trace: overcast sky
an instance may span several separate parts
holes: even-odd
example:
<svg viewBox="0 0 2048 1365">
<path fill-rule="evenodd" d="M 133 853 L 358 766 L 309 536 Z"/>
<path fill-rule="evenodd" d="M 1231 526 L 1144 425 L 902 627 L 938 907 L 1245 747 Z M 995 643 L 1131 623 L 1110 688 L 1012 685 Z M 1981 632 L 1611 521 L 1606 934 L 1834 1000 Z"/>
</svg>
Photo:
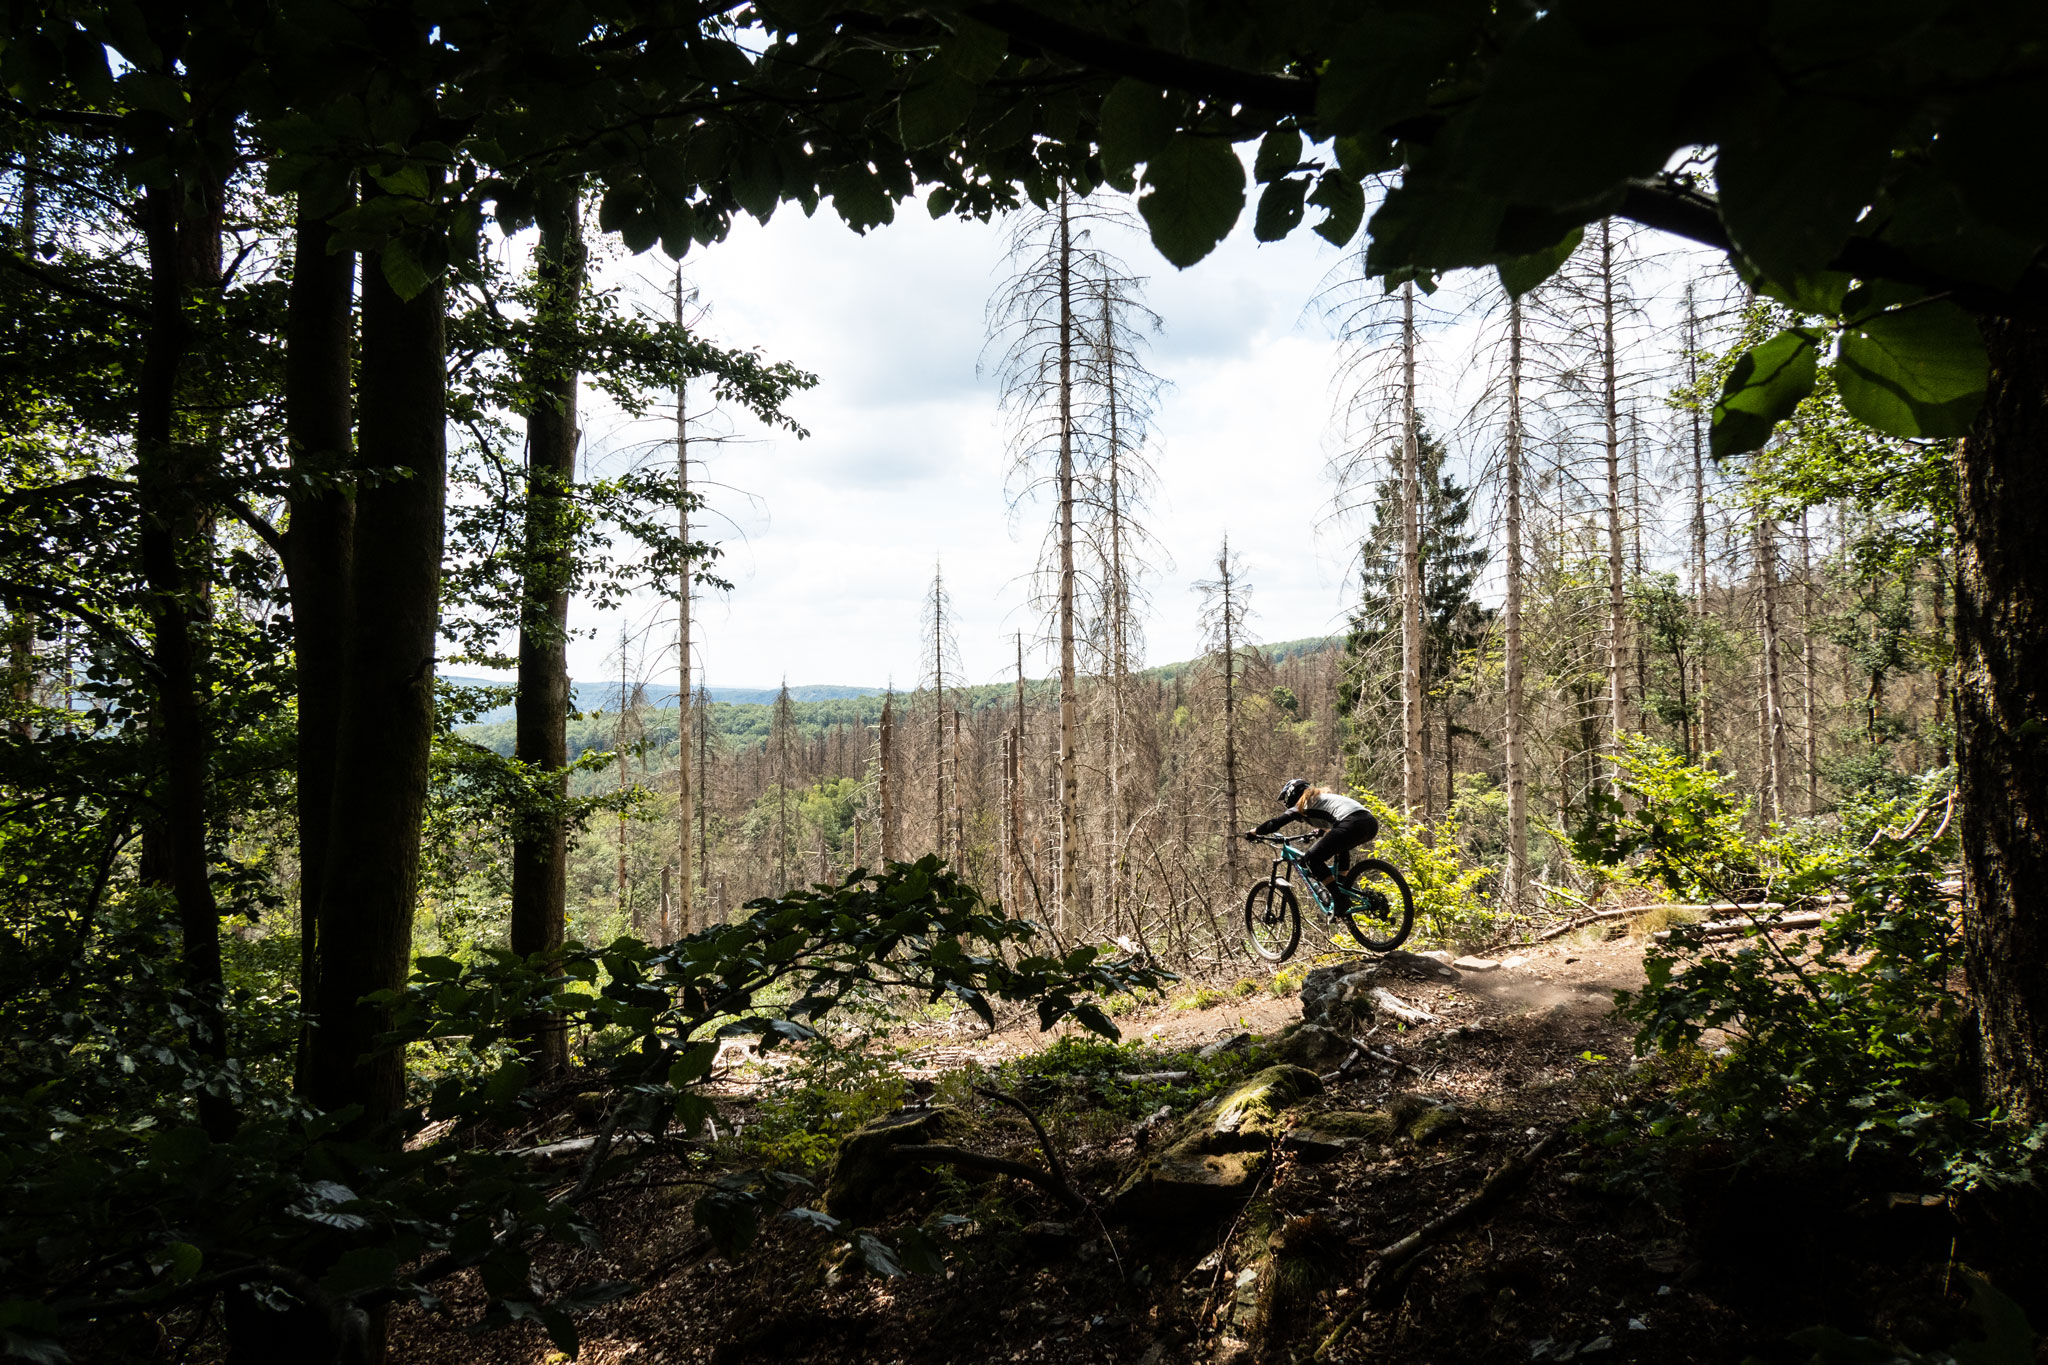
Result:
<svg viewBox="0 0 2048 1365">
<path fill-rule="evenodd" d="M 913 202 L 893 225 L 858 237 L 825 208 L 813 219 L 786 205 L 766 228 L 744 218 L 727 242 L 689 257 L 684 274 L 712 310 L 705 329 L 724 345 L 749 346 L 817 373 L 819 386 L 790 405 L 809 439 L 769 432 L 745 416 L 707 417 L 703 429 L 731 432 L 724 445 L 698 447 L 733 591 L 701 601 L 698 662 L 712 686 L 916 683 L 924 601 L 935 561 L 944 565 L 966 682 L 997 681 L 1013 668 L 1014 632 L 1036 633 L 1026 580 L 1052 510 L 1046 504 L 1006 505 L 1004 428 L 994 381 L 980 374 L 987 302 L 1006 272 L 1003 226 L 933 221 Z M 1238 232 L 1195 269 L 1178 273 L 1139 235 L 1103 237 L 1146 282 L 1145 298 L 1164 321 L 1149 363 L 1167 382 L 1150 452 L 1161 482 L 1149 522 L 1169 561 L 1152 576 L 1146 657 L 1160 663 L 1198 651 L 1196 580 L 1210 576 L 1225 532 L 1240 551 L 1252 585 L 1256 635 L 1273 641 L 1329 632 L 1343 614 L 1344 546 L 1325 522 L 1332 490 L 1325 474 L 1334 342 L 1310 301 L 1340 255 L 1305 230 L 1277 245 L 1254 242 L 1247 211 Z M 583 680 L 618 677 L 621 629 L 634 633 L 632 671 L 655 682 L 673 677 L 672 613 L 647 599 L 621 615 L 579 609 L 574 624 L 595 634 L 571 645 L 571 673 Z M 636 424 L 589 404 L 584 415 L 589 454 L 601 471 L 667 434 L 670 416 Z M 666 291 L 670 262 L 656 253 L 614 263 L 608 276 Z"/>
</svg>

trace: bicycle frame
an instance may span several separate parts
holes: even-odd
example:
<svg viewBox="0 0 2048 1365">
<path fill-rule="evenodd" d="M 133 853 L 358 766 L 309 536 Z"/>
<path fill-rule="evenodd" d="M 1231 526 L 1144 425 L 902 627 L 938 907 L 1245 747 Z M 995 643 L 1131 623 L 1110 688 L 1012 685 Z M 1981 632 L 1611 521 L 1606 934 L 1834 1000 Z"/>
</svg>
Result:
<svg viewBox="0 0 2048 1365">
<path fill-rule="evenodd" d="M 1291 841 L 1302 836 L 1281 836 L 1275 841 L 1280 854 L 1273 860 L 1270 880 L 1293 889 L 1292 872 L 1297 866 L 1304 869 L 1303 883 L 1315 905 L 1327 918 L 1334 918 L 1337 912 L 1333 899 L 1326 893 L 1322 885 L 1315 877 L 1306 875 L 1306 857 Z"/>
</svg>

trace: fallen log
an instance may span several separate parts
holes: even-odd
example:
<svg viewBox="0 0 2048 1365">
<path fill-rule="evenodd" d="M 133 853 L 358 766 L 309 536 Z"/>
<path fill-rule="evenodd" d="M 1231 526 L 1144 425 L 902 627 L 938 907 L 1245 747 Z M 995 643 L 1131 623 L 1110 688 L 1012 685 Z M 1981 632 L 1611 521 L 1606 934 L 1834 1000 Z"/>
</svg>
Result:
<svg viewBox="0 0 2048 1365">
<path fill-rule="evenodd" d="M 1823 924 L 1829 916 L 1825 911 L 1810 911 L 1798 913 L 1768 916 L 1755 919 L 1717 921 L 1691 927 L 1692 931 L 1707 939 L 1731 937 L 1759 928 L 1772 931 L 1813 928 Z M 1667 941 L 1674 930 L 1660 930 L 1650 936 L 1657 941 Z"/>
<path fill-rule="evenodd" d="M 1382 987 L 1373 987 L 1368 993 L 1367 999 L 1375 1011 L 1408 1025 L 1439 1022 L 1439 1017 L 1419 1008 L 1410 1006 Z"/>
</svg>

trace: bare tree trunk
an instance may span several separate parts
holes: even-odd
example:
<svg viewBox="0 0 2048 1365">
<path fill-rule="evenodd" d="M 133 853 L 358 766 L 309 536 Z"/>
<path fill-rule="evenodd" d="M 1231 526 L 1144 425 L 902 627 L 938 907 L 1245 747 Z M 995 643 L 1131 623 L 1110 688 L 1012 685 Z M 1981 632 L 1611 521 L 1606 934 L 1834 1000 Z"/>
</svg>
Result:
<svg viewBox="0 0 2048 1365">
<path fill-rule="evenodd" d="M 1816 665 L 1813 631 L 1815 611 L 1815 588 L 1812 563 L 1810 526 L 1806 512 L 1802 510 L 1800 521 L 1801 577 L 1802 589 L 1801 654 L 1802 710 L 1806 796 L 1806 813 L 1809 817 L 1818 813 L 1818 721 Z"/>
<path fill-rule="evenodd" d="M 1506 452 L 1507 581 L 1504 620 L 1506 715 L 1505 760 L 1508 806 L 1507 892 L 1510 913 L 1519 913 L 1527 893 L 1527 780 L 1524 730 L 1525 718 L 1522 627 L 1523 593 L 1522 512 L 1522 311 L 1520 298 L 1509 297 L 1509 335 L 1508 426 Z"/>
<path fill-rule="evenodd" d="M 1226 852 L 1226 870 L 1232 887 L 1239 881 L 1238 834 L 1240 827 L 1237 759 L 1238 753 L 1236 726 L 1236 591 L 1226 536 L 1219 560 L 1219 576 L 1223 605 L 1224 766 L 1226 823 L 1223 840 Z"/>
<path fill-rule="evenodd" d="M 1759 519 L 1756 530 L 1761 591 L 1760 618 L 1762 628 L 1765 768 L 1768 780 L 1768 793 L 1774 817 L 1782 822 L 1787 816 L 1787 754 L 1777 612 L 1777 551 L 1775 523 Z"/>
<path fill-rule="evenodd" d="M 678 763 L 677 864 L 679 871 L 676 901 L 681 932 L 686 936 L 698 929 L 692 870 L 692 829 L 694 790 L 691 756 L 693 681 L 692 632 L 693 562 L 685 560 L 678 588 L 677 670 L 678 674 Z M 678 534 L 685 548 L 690 544 L 690 481 L 688 464 L 687 377 L 679 371 L 676 381 L 676 446 Z M 680 262 L 675 280 L 674 321 L 679 328 L 685 323 Z"/>
<path fill-rule="evenodd" d="M 878 790 L 881 854 L 885 865 L 899 859 L 896 835 L 896 814 L 893 785 L 894 743 L 893 692 L 885 696 L 879 727 L 878 746 L 879 757 Z"/>
<path fill-rule="evenodd" d="M 1060 582 L 1058 607 L 1061 657 L 1059 778 L 1061 834 L 1058 932 L 1065 934 L 1078 925 L 1079 858 L 1077 721 L 1078 717 L 1078 682 L 1075 652 L 1075 601 L 1076 585 L 1074 531 L 1075 484 L 1072 393 L 1074 319 L 1071 292 L 1071 237 L 1067 191 L 1062 188 L 1059 204 L 1059 441 L 1058 472 Z"/>
<path fill-rule="evenodd" d="M 786 893 L 789 888 L 787 860 L 789 846 L 787 814 L 790 777 L 788 755 L 792 715 L 789 695 L 785 678 L 775 704 L 774 722 L 777 776 L 777 896 Z"/>
<path fill-rule="evenodd" d="M 935 568 L 932 600 L 933 614 L 932 654 L 934 671 L 933 726 L 934 804 L 934 850 L 942 860 L 947 859 L 947 770 L 945 736 L 944 631 L 944 602 L 942 576 Z"/>
<path fill-rule="evenodd" d="M 1108 923 L 1116 924 L 1120 912 L 1120 837 L 1124 819 L 1122 799 L 1125 753 L 1123 724 L 1127 685 L 1129 588 L 1125 581 L 1121 443 L 1119 418 L 1113 290 L 1106 278 L 1101 287 L 1103 374 L 1107 422 L 1107 507 L 1110 525 L 1109 563 L 1105 591 L 1106 625 L 1109 635 L 1110 706 L 1106 762 L 1109 788 L 1105 805 L 1103 863 Z"/>
<path fill-rule="evenodd" d="M 1018 882 L 1018 874 L 1028 866 L 1024 842 L 1023 805 L 1023 759 L 1026 732 L 1025 683 L 1021 635 L 1020 631 L 1016 637 L 1015 715 L 1009 754 L 1009 827 L 1012 856 L 1009 890 L 1013 902 L 1021 904 L 1021 888 Z"/>
<path fill-rule="evenodd" d="M 566 649 L 568 608 L 576 564 L 571 528 L 578 443 L 577 372 L 559 357 L 533 353 L 522 358 L 533 402 L 526 416 L 527 455 L 514 746 L 519 760 L 545 773 L 546 794 L 559 804 L 567 796 L 567 716 L 570 684 Z M 565 943 L 568 822 L 559 809 L 518 823 L 512 842 L 509 940 L 512 951 L 523 956 L 556 951 Z M 573 328 L 585 282 L 586 258 L 580 225 L 580 196 L 573 184 L 551 188 L 541 215 L 535 270 L 540 291 L 539 336 L 559 335 Z M 520 1047 L 537 1080 L 550 1079 L 568 1067 L 567 1040 L 559 1015 L 530 1020 Z M 623 899 L 623 847 L 621 843 L 621 895 Z"/>
<path fill-rule="evenodd" d="M 1625 724 L 1624 648 L 1626 619 L 1623 558 L 1623 528 L 1621 492 L 1619 416 L 1616 369 L 1615 304 L 1612 219 L 1603 219 L 1600 226 L 1600 261 L 1602 297 L 1601 350 L 1607 493 L 1609 603 L 1606 660 L 1608 683 L 1608 735 L 1610 755 L 1620 755 Z"/>
<path fill-rule="evenodd" d="M 1687 385 L 1694 398 L 1689 410 L 1693 486 L 1693 503 L 1691 524 L 1695 614 L 1703 621 L 1708 614 L 1708 532 L 1705 483 L 1705 435 L 1700 396 L 1699 356 L 1702 346 L 1696 294 L 1689 284 L 1685 296 Z M 1698 709 L 1698 748 L 1703 762 L 1705 753 L 1711 746 L 1708 719 L 1705 650 L 1695 650 L 1695 696 Z"/>
<path fill-rule="evenodd" d="M 1402 648 L 1401 702 L 1403 718 L 1402 785 L 1404 812 L 1412 817 L 1420 814 L 1427 803 L 1422 683 L 1423 651 L 1420 543 L 1419 437 L 1416 408 L 1416 339 L 1413 282 L 1402 283 L 1403 314 L 1401 340 L 1402 393 L 1401 482 L 1401 538 Z"/>
</svg>

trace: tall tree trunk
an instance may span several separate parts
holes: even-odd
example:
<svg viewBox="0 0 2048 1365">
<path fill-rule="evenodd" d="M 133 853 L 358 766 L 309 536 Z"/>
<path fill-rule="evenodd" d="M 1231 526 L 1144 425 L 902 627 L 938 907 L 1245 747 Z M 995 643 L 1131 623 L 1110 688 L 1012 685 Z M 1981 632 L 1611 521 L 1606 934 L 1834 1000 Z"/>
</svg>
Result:
<svg viewBox="0 0 2048 1365">
<path fill-rule="evenodd" d="M 1800 628 L 1803 738 L 1805 779 L 1805 812 L 1809 817 L 1818 813 L 1818 718 L 1815 646 L 1814 641 L 1815 591 L 1812 562 L 1810 525 L 1807 513 L 1802 509 L 1800 521 L 1801 587 L 1802 617 Z"/>
<path fill-rule="evenodd" d="M 1624 650 L 1626 621 L 1623 558 L 1623 526 L 1620 465 L 1620 444 L 1615 323 L 1615 273 L 1612 219 L 1603 219 L 1600 228 L 1601 338 L 1602 390 L 1607 493 L 1608 567 L 1609 602 L 1606 657 L 1608 685 L 1608 739 L 1610 756 L 1620 755 L 1625 722 Z"/>
<path fill-rule="evenodd" d="M 1227 536 L 1219 560 L 1219 574 L 1223 603 L 1222 615 L 1224 728 L 1224 786 L 1226 823 L 1223 842 L 1226 850 L 1226 868 L 1230 884 L 1234 889 L 1239 879 L 1238 836 L 1240 829 L 1238 779 L 1238 752 L 1236 728 L 1236 648 L 1234 586 Z"/>
<path fill-rule="evenodd" d="M 709 759 L 711 712 L 711 700 L 706 686 L 697 687 L 693 719 L 697 748 L 697 776 L 696 809 L 697 831 L 696 845 L 699 864 L 699 877 L 707 899 L 711 890 L 711 845 L 708 835 L 708 813 L 712 798 Z M 708 905 L 695 915 L 699 928 L 709 927 L 712 922 Z"/>
<path fill-rule="evenodd" d="M 1507 555 L 1504 624 L 1506 730 L 1505 759 L 1508 806 L 1507 889 L 1510 913 L 1519 913 L 1527 893 L 1527 782 L 1524 725 L 1522 613 L 1523 603 L 1522 506 L 1522 312 L 1520 298 L 1509 297 L 1509 334 L 1508 425 L 1505 462 Z"/>
<path fill-rule="evenodd" d="M 309 1012 L 318 995 L 319 945 L 323 926 L 318 892 L 327 857 L 340 718 L 354 519 L 352 365 L 354 254 L 330 250 L 331 230 L 301 199 L 287 317 L 284 380 L 286 432 L 291 472 L 284 559 L 291 600 L 297 697 L 296 799 L 299 830 L 300 998 Z M 311 1038 L 310 1023 L 301 1029 L 296 1082 L 303 1092 Z"/>
<path fill-rule="evenodd" d="M 1075 507 L 1075 467 L 1074 463 L 1072 246 L 1068 196 L 1064 186 L 1060 192 L 1058 239 L 1059 266 L 1058 407 L 1059 595 L 1060 689 L 1059 801 L 1061 829 L 1058 931 L 1063 934 L 1079 927 L 1079 887 L 1078 754 L 1077 747 L 1078 691 L 1075 632 L 1076 582 L 1074 531 Z"/>
<path fill-rule="evenodd" d="M 878 796 L 881 854 L 885 866 L 899 858 L 896 833 L 897 816 L 893 783 L 894 744 L 893 693 L 886 694 L 880 717 L 878 744 Z"/>
<path fill-rule="evenodd" d="M 409 963 L 434 714 L 434 661 L 443 547 L 446 379 L 443 289 L 434 283 L 408 300 L 399 298 L 380 271 L 368 270 L 362 282 L 359 450 L 364 465 L 402 473 L 359 490 L 343 691 L 327 857 L 321 874 L 322 938 L 317 1020 L 307 1090 L 317 1105 L 332 1110 L 359 1104 L 358 1130 L 376 1127 L 396 1113 L 403 1102 L 403 1059 L 399 1050 L 377 1046 L 390 1024 L 390 1010 L 364 997 L 403 987 Z"/>
<path fill-rule="evenodd" d="M 1968 980 L 1978 1009 L 1990 1096 L 2022 1124 L 2048 1123 L 2048 744 L 2040 723 L 2048 714 L 2048 582 L 2039 540 L 2048 508 L 2048 329 L 2038 322 L 1992 319 L 1982 325 L 1992 365 L 1986 401 L 1970 435 L 1960 448 L 1956 617 L 1957 758 L 1962 789 L 1961 834 L 1966 892 L 1964 923 Z"/>
<path fill-rule="evenodd" d="M 195 1050 L 217 1068 L 229 1057 L 218 908 L 211 884 L 208 842 L 211 794 L 208 718 L 205 707 L 210 538 L 197 488 L 211 473 L 208 449 L 179 432 L 179 393 L 192 352 L 186 310 L 188 295 L 219 282 L 219 222 L 203 210 L 197 222 L 185 212 L 187 200 L 218 204 L 216 185 L 150 186 L 141 205 L 150 274 L 149 322 L 138 392 L 136 440 L 138 537 L 155 693 L 150 725 L 160 748 L 162 769 L 157 811 L 146 832 L 146 865 L 160 874 L 175 906 L 181 937 L 181 971 L 193 1002 L 189 1034 Z M 229 1136 L 237 1122 L 231 1103 L 210 1086 L 196 1092 L 200 1122 L 218 1140 Z"/>
<path fill-rule="evenodd" d="M 1779 629 L 1777 617 L 1777 533 L 1774 521 L 1759 519 L 1756 530 L 1760 591 L 1759 615 L 1762 641 L 1763 721 L 1764 771 L 1767 776 L 1767 791 L 1774 818 L 1780 821 L 1787 819 L 1788 764 Z"/>
<path fill-rule="evenodd" d="M 678 727 L 677 890 L 678 922 L 684 936 L 698 929 L 692 870 L 692 829 L 694 797 L 691 757 L 693 560 L 683 561 L 678 589 L 677 667 L 678 673 Z M 687 376 L 679 371 L 676 378 L 676 447 L 678 535 L 686 551 L 690 543 L 691 492 L 688 463 Z M 684 320 L 681 266 L 678 262 L 675 286 L 675 326 L 682 328 Z"/>
<path fill-rule="evenodd" d="M 566 646 L 568 610 L 575 571 L 574 488 L 578 443 L 577 370 L 562 357 L 539 353 L 522 357 L 533 404 L 525 414 L 527 440 L 515 729 L 515 755 L 536 771 L 554 810 L 519 822 L 511 844 L 510 949 L 521 956 L 560 951 L 566 935 L 567 821 L 560 804 L 567 799 L 567 718 L 571 694 Z M 535 267 L 539 291 L 536 336 L 558 337 L 572 330 L 585 285 L 586 255 L 580 225 L 580 194 L 572 184 L 550 187 L 541 213 Z M 567 1036 L 559 1014 L 530 1020 L 520 1047 L 536 1079 L 550 1079 L 568 1068 Z"/>
<path fill-rule="evenodd" d="M 1401 367 L 1402 371 L 1401 496 L 1401 538 L 1402 650 L 1401 701 L 1403 722 L 1402 785 L 1404 812 L 1412 817 L 1422 814 L 1428 796 L 1424 729 L 1422 599 L 1420 541 L 1419 436 L 1416 407 L 1416 338 L 1413 282 L 1402 283 Z"/>
<path fill-rule="evenodd" d="M 945 624 L 942 573 L 936 567 L 932 590 L 933 618 L 932 654 L 934 671 L 933 728 L 934 797 L 934 850 L 942 860 L 947 858 L 947 775 L 945 732 L 944 636 Z"/>
<path fill-rule="evenodd" d="M 1026 732 L 1025 683 L 1021 631 L 1016 636 L 1015 714 L 1010 751 L 1010 795 L 1009 822 L 1012 863 L 1009 891 L 1014 903 L 1021 904 L 1021 890 L 1017 876 L 1029 866 L 1023 836 L 1024 831 L 1023 810 L 1024 753 Z"/>
<path fill-rule="evenodd" d="M 1687 385 L 1693 399 L 1689 406 L 1690 439 L 1693 482 L 1693 502 L 1691 524 L 1695 614 L 1703 623 L 1708 613 L 1708 533 L 1705 470 L 1706 443 L 1700 389 L 1699 362 L 1702 346 L 1696 296 L 1690 284 L 1685 292 Z M 1704 649 L 1695 651 L 1695 696 L 1698 709 L 1698 746 L 1702 763 L 1710 744 Z"/>
<path fill-rule="evenodd" d="M 1108 632 L 1110 689 L 1106 764 L 1109 787 L 1105 802 L 1103 865 L 1108 924 L 1116 924 L 1120 913 L 1121 867 L 1121 832 L 1124 824 L 1123 781 L 1126 762 L 1124 727 L 1129 660 L 1129 586 L 1125 580 L 1121 441 L 1114 298 L 1110 281 L 1106 277 L 1101 284 L 1102 378 L 1107 424 L 1107 507 L 1110 533 L 1105 592 L 1105 624 Z"/>
</svg>

